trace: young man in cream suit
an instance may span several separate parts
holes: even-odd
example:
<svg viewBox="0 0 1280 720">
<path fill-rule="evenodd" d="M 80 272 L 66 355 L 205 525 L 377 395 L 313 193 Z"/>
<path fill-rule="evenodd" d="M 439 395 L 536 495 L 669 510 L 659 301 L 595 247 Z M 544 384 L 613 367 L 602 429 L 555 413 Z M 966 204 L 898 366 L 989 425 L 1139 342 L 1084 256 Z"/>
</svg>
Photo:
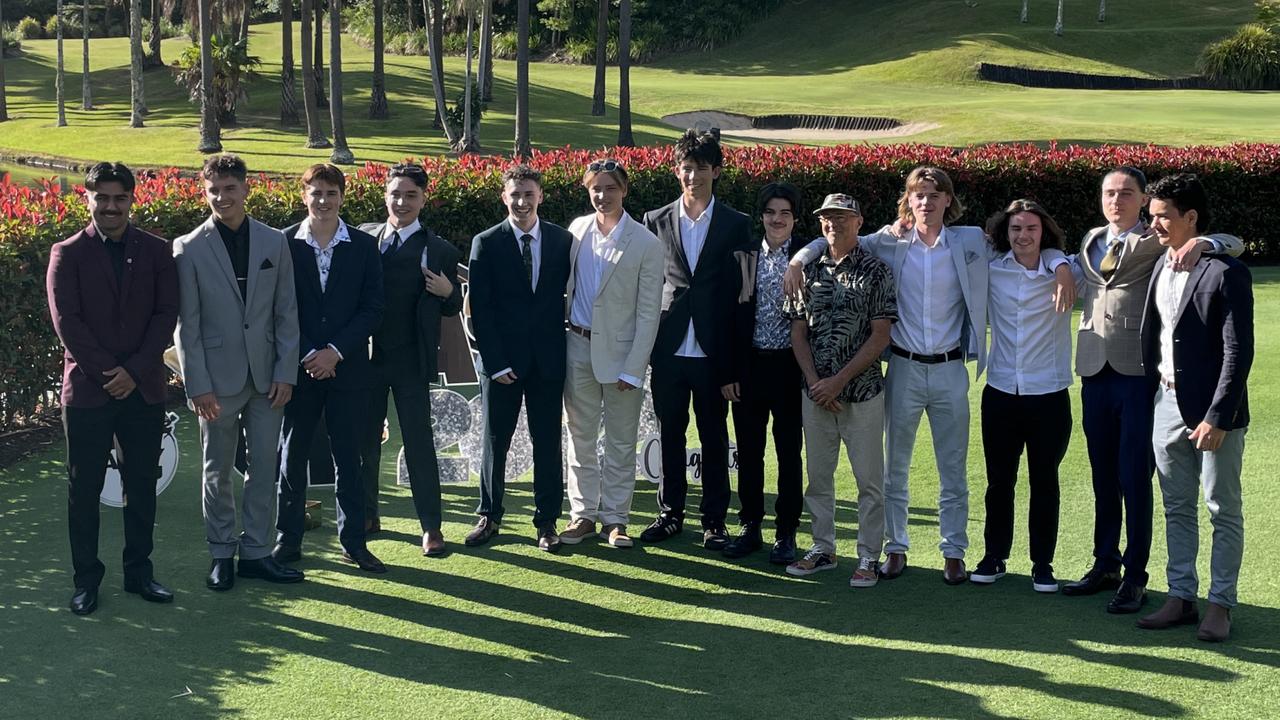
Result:
<svg viewBox="0 0 1280 720">
<path fill-rule="evenodd" d="M 590 163 L 582 179 L 596 213 L 578 218 L 568 227 L 573 236 L 567 292 L 568 336 L 564 402 L 570 435 L 568 490 L 572 520 L 560 537 L 563 543 L 575 544 L 597 533 L 612 547 L 630 547 L 633 543 L 626 530 L 635 480 L 638 424 L 643 398 L 644 375 L 658 328 L 664 280 L 664 251 L 656 236 L 626 214 L 623 205 L 628 189 L 627 173 L 619 161 L 607 159 Z M 604 433 L 602 458 L 596 455 L 602 420 Z"/>
</svg>

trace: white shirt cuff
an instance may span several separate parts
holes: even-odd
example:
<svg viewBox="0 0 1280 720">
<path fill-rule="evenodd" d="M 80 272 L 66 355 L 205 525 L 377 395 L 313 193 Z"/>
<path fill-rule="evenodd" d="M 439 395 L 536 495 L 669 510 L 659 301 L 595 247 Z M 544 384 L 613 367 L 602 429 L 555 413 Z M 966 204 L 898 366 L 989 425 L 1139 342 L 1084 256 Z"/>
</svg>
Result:
<svg viewBox="0 0 1280 720">
<path fill-rule="evenodd" d="M 623 373 L 618 376 L 618 380 L 624 381 L 637 388 L 642 388 L 643 382 L 640 378 L 627 374 Z"/>
</svg>

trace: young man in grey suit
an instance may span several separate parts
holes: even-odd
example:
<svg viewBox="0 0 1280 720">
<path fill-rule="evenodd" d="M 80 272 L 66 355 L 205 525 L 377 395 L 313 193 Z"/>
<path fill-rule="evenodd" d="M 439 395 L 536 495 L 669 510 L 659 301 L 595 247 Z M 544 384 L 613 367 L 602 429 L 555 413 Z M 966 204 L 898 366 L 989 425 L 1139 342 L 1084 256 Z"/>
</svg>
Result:
<svg viewBox="0 0 1280 720">
<path fill-rule="evenodd" d="M 180 309 L 175 338 L 185 389 L 190 405 L 199 417 L 203 464 L 202 504 L 212 562 L 206 585 L 216 591 L 230 590 L 234 582 L 233 557 L 240 553 L 238 575 L 281 583 L 301 582 L 304 573 L 281 565 L 271 556 L 277 454 L 283 411 L 297 381 L 299 338 L 293 265 L 289 246 L 282 233 L 246 216 L 247 170 L 243 161 L 232 154 L 208 158 L 201 173 L 211 218 L 173 244 L 180 288 Z M 245 476 L 241 512 L 242 533 L 235 535 L 237 518 L 232 476 L 241 423 L 247 432 L 249 465 Z"/>
<path fill-rule="evenodd" d="M 1208 604 L 1197 638 L 1218 643 L 1229 636 L 1244 541 L 1241 482 L 1245 435 L 1249 421 L 1247 382 L 1254 354 L 1253 303 L 1250 272 L 1242 263 L 1226 255 L 1201 255 L 1188 271 L 1174 269 L 1174 254 L 1204 231 L 1209 221 L 1208 195 L 1195 175 L 1180 174 L 1160 179 L 1150 187 L 1152 227 L 1167 252 L 1163 261 L 1157 261 L 1149 286 L 1142 323 L 1143 366 L 1157 381 L 1152 441 L 1165 508 L 1168 561 L 1169 598 L 1162 608 L 1137 622 L 1143 629 L 1161 629 L 1198 621 L 1196 565 L 1198 538 L 1197 504 L 1203 498 L 1213 526 Z"/>
<path fill-rule="evenodd" d="M 656 236 L 626 214 L 623 203 L 628 187 L 627 172 L 618 160 L 606 159 L 590 163 L 582 180 L 596 213 L 577 218 L 568 228 L 573 236 L 567 303 L 569 326 L 564 402 L 570 437 L 568 448 L 568 492 L 572 520 L 560 537 L 564 543 L 575 544 L 597 533 L 597 522 L 602 523 L 599 536 L 612 547 L 629 547 L 634 543 L 626 531 L 636 477 L 637 433 L 643 398 L 644 376 L 658 328 L 664 278 L 664 253 Z M 602 422 L 604 431 L 602 458 L 596 457 Z"/>
</svg>

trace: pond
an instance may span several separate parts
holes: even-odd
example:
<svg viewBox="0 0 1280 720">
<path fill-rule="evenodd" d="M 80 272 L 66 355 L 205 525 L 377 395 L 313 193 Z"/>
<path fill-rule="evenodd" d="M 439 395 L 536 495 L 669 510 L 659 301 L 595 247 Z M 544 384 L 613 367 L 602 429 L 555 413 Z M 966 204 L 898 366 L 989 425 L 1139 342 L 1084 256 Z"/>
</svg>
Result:
<svg viewBox="0 0 1280 720">
<path fill-rule="evenodd" d="M 0 162 L 0 175 L 8 174 L 12 183 L 22 185 L 38 186 L 40 180 L 56 177 L 64 191 L 69 191 L 72 183 L 82 181 L 82 178 L 75 178 L 74 174 L 67 171 L 49 168 L 42 168 L 24 165 Z"/>
</svg>

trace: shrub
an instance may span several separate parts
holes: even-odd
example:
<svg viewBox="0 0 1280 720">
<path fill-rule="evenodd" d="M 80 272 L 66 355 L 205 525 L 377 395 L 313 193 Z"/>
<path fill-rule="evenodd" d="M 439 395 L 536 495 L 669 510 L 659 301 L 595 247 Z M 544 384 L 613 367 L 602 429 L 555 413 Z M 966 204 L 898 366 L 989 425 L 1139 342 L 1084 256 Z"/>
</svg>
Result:
<svg viewBox="0 0 1280 720">
<path fill-rule="evenodd" d="M 1210 44 L 1203 50 L 1199 62 L 1199 69 L 1202 75 L 1226 88 L 1240 90 L 1280 89 L 1280 35 L 1259 24 L 1249 24 L 1241 27 L 1232 37 Z"/>
<path fill-rule="evenodd" d="M 17 29 L 5 29 L 3 33 L 4 42 L 3 53 L 4 58 L 11 58 L 21 55 L 22 49 L 22 38 Z"/>
<path fill-rule="evenodd" d="M 42 38 L 44 34 L 44 30 L 40 23 L 37 19 L 28 16 L 21 19 L 17 24 L 16 29 L 20 37 L 24 39 L 38 39 Z"/>
</svg>

